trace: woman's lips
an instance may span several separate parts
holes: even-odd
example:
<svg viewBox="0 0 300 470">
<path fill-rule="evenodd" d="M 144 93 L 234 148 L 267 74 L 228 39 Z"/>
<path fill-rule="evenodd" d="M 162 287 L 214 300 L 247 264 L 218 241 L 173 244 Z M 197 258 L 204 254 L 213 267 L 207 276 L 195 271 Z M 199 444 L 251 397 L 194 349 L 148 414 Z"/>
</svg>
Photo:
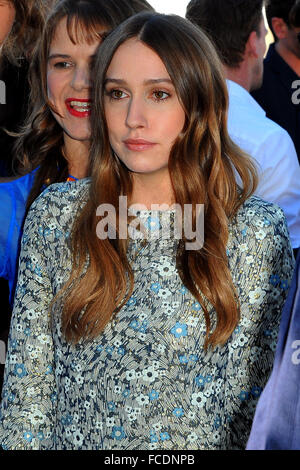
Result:
<svg viewBox="0 0 300 470">
<path fill-rule="evenodd" d="M 130 150 L 133 151 L 143 151 L 148 150 L 156 145 L 156 143 L 151 142 L 141 139 L 128 139 L 124 141 L 125 146 Z"/>
<path fill-rule="evenodd" d="M 81 118 L 85 118 L 90 116 L 91 114 L 91 100 L 87 99 L 70 98 L 66 100 L 65 101 L 65 102 L 68 112 L 73 116 Z"/>
</svg>

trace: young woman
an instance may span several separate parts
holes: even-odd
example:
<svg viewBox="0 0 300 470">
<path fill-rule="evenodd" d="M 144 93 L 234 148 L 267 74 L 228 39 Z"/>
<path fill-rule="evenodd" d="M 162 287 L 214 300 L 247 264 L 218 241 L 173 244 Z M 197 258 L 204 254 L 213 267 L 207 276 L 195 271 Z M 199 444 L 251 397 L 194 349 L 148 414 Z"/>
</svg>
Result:
<svg viewBox="0 0 300 470">
<path fill-rule="evenodd" d="M 257 399 L 271 369 L 281 308 L 291 276 L 293 259 L 284 216 L 280 208 L 251 196 L 256 180 L 252 163 L 229 139 L 226 126 L 227 95 L 220 62 L 212 45 L 204 34 L 181 17 L 149 14 L 139 14 L 126 21 L 104 40 L 95 62 L 92 118 L 91 179 L 51 186 L 32 206 L 26 224 L 7 360 L 1 415 L 0 435 L 3 448 L 55 449 L 240 449 L 245 447 Z M 200 217 L 198 204 L 204 204 L 204 244 L 201 243 L 201 226 L 193 233 L 186 230 L 189 221 L 195 230 Z M 237 170 L 243 186 L 237 187 L 235 176 Z M 123 211 L 127 196 L 130 212 Z M 161 207 L 153 212 L 153 204 Z"/>
<path fill-rule="evenodd" d="M 56 182 L 85 177 L 88 173 L 88 154 L 90 142 L 89 122 L 91 109 L 90 96 L 91 89 L 90 70 L 96 50 L 101 42 L 102 36 L 130 16 L 144 10 L 153 10 L 146 0 L 96 0 L 61 0 L 55 6 L 47 20 L 40 43 L 33 59 L 31 74 L 31 102 L 32 108 L 17 143 L 15 152 L 19 161 L 19 170 L 27 175 L 12 182 L 0 185 L 0 276 L 9 280 L 10 296 L 12 302 L 16 279 L 17 261 L 25 211 L 46 185 Z"/>
</svg>

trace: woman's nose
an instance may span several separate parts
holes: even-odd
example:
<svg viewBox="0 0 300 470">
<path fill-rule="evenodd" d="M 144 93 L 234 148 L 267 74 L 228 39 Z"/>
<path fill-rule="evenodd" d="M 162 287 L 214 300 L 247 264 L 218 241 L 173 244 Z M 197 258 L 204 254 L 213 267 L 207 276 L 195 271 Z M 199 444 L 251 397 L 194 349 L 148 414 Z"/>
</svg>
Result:
<svg viewBox="0 0 300 470">
<path fill-rule="evenodd" d="M 141 98 L 131 98 L 128 105 L 127 115 L 126 122 L 127 126 L 131 128 L 146 127 L 147 125 L 147 121 L 146 106 L 144 102 Z"/>
<path fill-rule="evenodd" d="M 81 91 L 83 89 L 89 89 L 91 86 L 90 71 L 89 67 L 80 67 L 76 68 L 73 75 L 72 80 L 71 86 L 77 91 Z"/>
</svg>

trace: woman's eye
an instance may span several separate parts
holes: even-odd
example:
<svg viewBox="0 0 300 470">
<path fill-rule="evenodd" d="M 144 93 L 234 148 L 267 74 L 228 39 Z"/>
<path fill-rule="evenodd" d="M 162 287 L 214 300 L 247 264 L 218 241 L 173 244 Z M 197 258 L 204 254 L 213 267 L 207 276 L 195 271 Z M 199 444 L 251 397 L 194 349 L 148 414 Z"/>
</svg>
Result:
<svg viewBox="0 0 300 470">
<path fill-rule="evenodd" d="M 109 90 L 108 94 L 111 98 L 116 100 L 120 100 L 127 96 L 126 93 L 121 90 L 114 89 L 110 91 Z"/>
<path fill-rule="evenodd" d="M 154 99 L 157 101 L 161 101 L 165 100 L 170 97 L 170 94 L 161 90 L 158 90 L 153 92 Z"/>
<path fill-rule="evenodd" d="M 65 69 L 71 67 L 72 63 L 71 65 L 69 62 L 58 62 L 54 64 L 54 67 L 60 69 Z"/>
</svg>

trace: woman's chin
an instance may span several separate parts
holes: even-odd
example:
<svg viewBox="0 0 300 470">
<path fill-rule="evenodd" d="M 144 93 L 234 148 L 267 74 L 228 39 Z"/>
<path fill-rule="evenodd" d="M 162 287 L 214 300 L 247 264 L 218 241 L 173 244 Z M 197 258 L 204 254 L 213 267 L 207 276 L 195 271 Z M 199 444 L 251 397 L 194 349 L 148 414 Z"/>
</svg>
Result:
<svg viewBox="0 0 300 470">
<path fill-rule="evenodd" d="M 90 131 L 82 132 L 78 132 L 66 129 L 64 129 L 64 134 L 67 139 L 71 139 L 77 141 L 83 141 L 81 142 L 90 141 L 91 139 L 91 135 Z"/>
</svg>

